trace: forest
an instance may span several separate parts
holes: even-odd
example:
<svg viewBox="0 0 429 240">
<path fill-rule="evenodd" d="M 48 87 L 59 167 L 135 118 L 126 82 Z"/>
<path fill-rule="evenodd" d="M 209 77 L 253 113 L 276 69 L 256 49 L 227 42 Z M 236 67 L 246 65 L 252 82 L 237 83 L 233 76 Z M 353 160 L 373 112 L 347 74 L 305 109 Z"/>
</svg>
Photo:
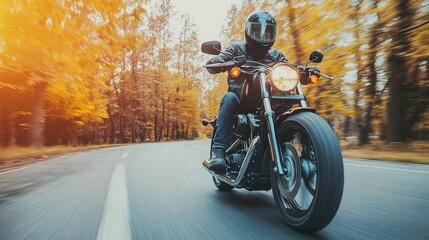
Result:
<svg viewBox="0 0 429 240">
<path fill-rule="evenodd" d="M 9 0 L 0 2 L 0 147 L 105 144 L 199 139 L 210 136 L 210 130 L 200 125 L 201 118 L 213 118 L 216 114 L 219 103 L 227 88 L 225 74 L 210 76 L 202 66 L 209 57 L 201 53 L 199 33 L 194 20 L 187 15 L 180 15 L 170 0 L 147 1 L 127 0 L 102 1 L 94 0 L 33 1 Z M 257 1 L 243 0 L 228 10 L 220 40 L 224 48 L 232 42 L 244 41 L 244 24 L 248 15 L 255 10 L 264 9 L 273 14 L 277 20 L 278 32 L 274 48 L 282 51 L 290 63 L 305 64 L 311 51 L 318 50 L 324 54 L 324 61 L 317 66 L 325 73 L 334 77 L 334 81 L 322 80 L 317 85 L 305 86 L 308 103 L 332 125 L 340 140 L 355 136 L 359 144 L 369 144 L 374 137 L 389 142 L 403 142 L 429 139 L 429 50 L 429 0 L 261 0 Z"/>
</svg>

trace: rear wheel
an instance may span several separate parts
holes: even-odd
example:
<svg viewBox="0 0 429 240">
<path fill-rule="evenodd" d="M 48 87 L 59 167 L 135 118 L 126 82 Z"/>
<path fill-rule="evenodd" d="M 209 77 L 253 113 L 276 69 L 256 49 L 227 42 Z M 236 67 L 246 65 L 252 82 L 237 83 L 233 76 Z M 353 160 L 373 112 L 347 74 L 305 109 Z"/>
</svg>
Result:
<svg viewBox="0 0 429 240">
<path fill-rule="evenodd" d="M 277 206 L 284 220 L 293 228 L 299 231 L 306 232 L 313 232 L 318 231 L 325 227 L 334 217 L 339 207 L 342 198 L 344 177 L 343 172 L 343 162 L 340 148 L 335 134 L 327 122 L 317 115 L 309 112 L 302 112 L 287 118 L 282 122 L 277 131 L 277 137 L 282 157 L 282 164 L 285 174 L 281 175 L 274 171 L 274 164 L 272 170 L 271 179 L 273 195 Z"/>
</svg>

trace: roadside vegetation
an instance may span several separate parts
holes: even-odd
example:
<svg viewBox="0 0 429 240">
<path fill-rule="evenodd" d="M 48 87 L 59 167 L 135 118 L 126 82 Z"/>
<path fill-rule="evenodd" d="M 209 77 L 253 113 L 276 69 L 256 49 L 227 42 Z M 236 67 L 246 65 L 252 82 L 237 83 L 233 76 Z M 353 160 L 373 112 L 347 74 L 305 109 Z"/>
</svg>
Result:
<svg viewBox="0 0 429 240">
<path fill-rule="evenodd" d="M 399 143 L 388 143 L 380 141 L 375 141 L 368 145 L 360 145 L 352 143 L 348 143 L 342 142 L 341 145 L 343 152 L 343 157 L 362 159 L 368 159 L 390 161 L 395 161 L 412 163 L 429 164 L 429 142 L 421 142 Z"/>
<path fill-rule="evenodd" d="M 0 152 L 0 171 L 16 167 L 34 162 L 40 161 L 51 158 L 55 156 L 59 156 L 72 153 L 86 151 L 103 148 L 109 147 L 122 146 L 119 144 L 107 144 L 103 145 L 92 145 L 75 147 L 69 146 L 62 146 L 40 147 L 14 147 L 2 148 Z"/>
</svg>

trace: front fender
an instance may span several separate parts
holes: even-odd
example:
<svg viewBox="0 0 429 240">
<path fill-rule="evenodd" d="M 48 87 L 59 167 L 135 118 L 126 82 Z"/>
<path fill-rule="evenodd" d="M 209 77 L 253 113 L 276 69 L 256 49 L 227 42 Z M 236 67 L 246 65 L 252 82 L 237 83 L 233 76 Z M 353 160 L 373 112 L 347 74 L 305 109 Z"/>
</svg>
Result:
<svg viewBox="0 0 429 240">
<path fill-rule="evenodd" d="M 297 113 L 302 112 L 310 112 L 315 113 L 316 111 L 316 109 L 308 107 L 295 107 L 283 113 L 276 117 L 276 119 L 275 123 L 276 127 L 280 124 L 288 117 Z"/>
</svg>

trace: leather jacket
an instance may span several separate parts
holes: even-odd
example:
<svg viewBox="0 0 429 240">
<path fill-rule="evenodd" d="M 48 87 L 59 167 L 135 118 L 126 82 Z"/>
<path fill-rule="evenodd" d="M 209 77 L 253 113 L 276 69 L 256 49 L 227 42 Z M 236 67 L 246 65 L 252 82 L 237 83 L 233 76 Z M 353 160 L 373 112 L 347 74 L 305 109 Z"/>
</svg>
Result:
<svg viewBox="0 0 429 240">
<path fill-rule="evenodd" d="M 219 62 L 225 62 L 233 60 L 236 56 L 246 56 L 246 60 L 256 61 L 267 65 L 271 66 L 279 62 L 287 62 L 287 60 L 281 52 L 275 49 L 271 49 L 267 52 L 260 52 L 252 48 L 244 42 L 236 42 L 228 46 L 225 51 L 207 61 L 207 65 L 208 64 Z M 240 75 L 237 79 L 232 78 L 230 74 L 228 74 L 228 91 L 236 93 L 240 98 L 243 85 L 245 81 L 248 76 L 245 74 Z M 208 68 L 209 73 L 214 74 L 218 73 L 222 71 L 222 69 L 216 68 Z"/>
</svg>

